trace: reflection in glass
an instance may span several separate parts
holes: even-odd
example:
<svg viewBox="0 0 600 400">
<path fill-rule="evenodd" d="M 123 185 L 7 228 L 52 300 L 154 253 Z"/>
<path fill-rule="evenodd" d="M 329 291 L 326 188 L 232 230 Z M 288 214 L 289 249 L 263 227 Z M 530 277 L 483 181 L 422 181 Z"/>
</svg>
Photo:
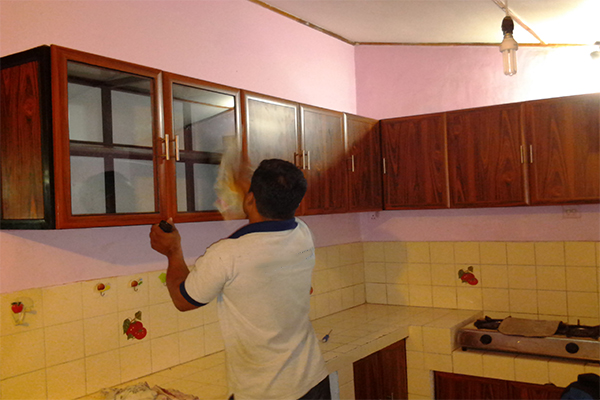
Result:
<svg viewBox="0 0 600 400">
<path fill-rule="evenodd" d="M 153 147 L 152 79 L 145 77 L 75 62 L 68 62 L 68 98 L 71 165 L 71 203 L 72 215 L 153 212 L 157 212 L 158 206 L 155 202 L 155 183 L 153 163 Z"/>
<path fill-rule="evenodd" d="M 236 139 L 235 96 L 178 84 L 173 84 L 173 125 L 174 133 L 178 138 L 180 153 L 180 159 L 177 163 L 176 171 L 177 195 L 178 212 L 211 211 L 217 210 L 214 204 L 216 197 L 214 187 L 220 162 L 225 149 L 226 140 Z"/>
<path fill-rule="evenodd" d="M 80 214 L 100 214 L 105 212 L 106 208 L 106 198 L 102 195 L 98 195 L 98 193 L 104 193 L 105 187 L 105 179 L 104 162 L 102 158 L 83 157 L 71 156 L 70 160 L 71 164 L 71 179 L 72 211 L 73 215 Z"/>
</svg>

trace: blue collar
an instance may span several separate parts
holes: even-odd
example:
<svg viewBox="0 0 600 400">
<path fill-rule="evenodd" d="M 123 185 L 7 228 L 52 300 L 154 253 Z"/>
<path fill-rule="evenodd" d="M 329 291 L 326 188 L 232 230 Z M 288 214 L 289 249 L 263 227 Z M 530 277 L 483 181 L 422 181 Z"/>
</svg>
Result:
<svg viewBox="0 0 600 400">
<path fill-rule="evenodd" d="M 234 239 L 236 239 L 247 234 L 259 232 L 273 232 L 291 230 L 297 227 L 298 224 L 294 218 L 286 220 L 277 220 L 265 221 L 249 224 L 242 227 L 228 237 Z"/>
</svg>

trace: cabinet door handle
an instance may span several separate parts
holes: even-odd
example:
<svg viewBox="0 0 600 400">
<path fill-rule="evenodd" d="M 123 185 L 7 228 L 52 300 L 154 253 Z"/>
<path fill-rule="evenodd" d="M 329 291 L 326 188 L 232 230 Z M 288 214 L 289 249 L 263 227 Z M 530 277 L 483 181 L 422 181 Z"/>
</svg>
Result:
<svg viewBox="0 0 600 400">
<path fill-rule="evenodd" d="M 524 164 L 524 149 L 522 144 L 520 147 L 520 152 L 521 164 Z"/>
<path fill-rule="evenodd" d="M 351 155 L 351 172 L 355 172 L 355 160 L 354 155 Z"/>
<path fill-rule="evenodd" d="M 176 161 L 180 161 L 180 157 L 179 142 L 179 135 L 175 135 L 175 147 Z"/>
<path fill-rule="evenodd" d="M 306 151 L 304 151 L 303 150 L 302 155 L 298 154 L 299 158 L 301 155 L 302 159 L 302 163 L 300 168 L 300 166 L 298 167 L 305 171 L 306 167 Z"/>
<path fill-rule="evenodd" d="M 383 158 L 382 160 L 383 174 L 387 174 L 386 167 L 386 158 Z"/>
<path fill-rule="evenodd" d="M 533 146 L 531 145 L 529 145 L 529 163 L 532 164 L 533 162 Z"/>
<path fill-rule="evenodd" d="M 165 154 L 164 156 L 167 161 L 170 160 L 170 152 L 169 145 L 170 139 L 168 134 L 165 134 L 164 142 L 165 144 Z"/>
<path fill-rule="evenodd" d="M 310 162 L 310 151 L 307 150 L 306 153 L 307 162 L 306 169 L 309 170 L 311 169 Z"/>
</svg>

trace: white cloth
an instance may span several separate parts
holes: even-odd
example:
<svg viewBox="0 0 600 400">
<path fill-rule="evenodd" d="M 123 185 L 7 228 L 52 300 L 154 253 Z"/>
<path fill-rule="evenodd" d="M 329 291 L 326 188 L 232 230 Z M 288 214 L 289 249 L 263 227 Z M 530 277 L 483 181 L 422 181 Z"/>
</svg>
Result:
<svg viewBox="0 0 600 400">
<path fill-rule="evenodd" d="M 236 400 L 253 399 L 298 399 L 328 375 L 309 316 L 311 276 L 315 261 L 314 248 L 311 232 L 300 219 L 284 221 L 270 221 L 247 225 L 241 237 L 223 239 L 210 246 L 196 262 L 185 283 L 185 290 L 192 299 L 200 303 L 208 303 L 216 297 L 222 333 L 225 344 L 229 390 L 235 395 Z M 297 226 L 291 229 L 279 230 L 288 227 L 290 223 Z"/>
</svg>

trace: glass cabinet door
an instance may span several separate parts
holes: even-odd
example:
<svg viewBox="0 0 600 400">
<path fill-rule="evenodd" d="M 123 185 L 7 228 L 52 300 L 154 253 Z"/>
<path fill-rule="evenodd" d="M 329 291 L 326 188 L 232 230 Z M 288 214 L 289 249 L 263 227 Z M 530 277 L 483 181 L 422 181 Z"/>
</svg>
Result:
<svg viewBox="0 0 600 400">
<path fill-rule="evenodd" d="M 176 193 L 175 209 L 178 221 L 221 219 L 215 205 L 217 198 L 215 186 L 222 157 L 227 150 L 240 154 L 238 127 L 237 91 L 195 80 L 170 74 L 165 74 L 165 135 L 169 139 L 176 150 L 172 156 L 176 167 L 169 174 L 175 176 L 175 186 L 170 189 Z"/>
<path fill-rule="evenodd" d="M 151 69 L 67 49 L 58 48 L 56 61 L 59 78 L 56 83 L 60 98 L 59 107 L 54 113 L 60 132 L 55 141 L 57 159 L 57 182 L 63 187 L 56 192 L 61 195 L 59 222 L 60 227 L 74 227 L 124 225 L 158 222 L 161 212 L 159 173 L 162 167 L 165 149 L 164 143 L 160 139 L 160 112 L 157 92 L 159 73 Z"/>
<path fill-rule="evenodd" d="M 153 161 L 153 119 L 151 95 L 152 81 L 148 78 L 74 62 L 68 62 L 68 98 L 71 180 L 71 207 L 73 215 L 157 212 L 158 207 L 156 203 Z"/>
</svg>

